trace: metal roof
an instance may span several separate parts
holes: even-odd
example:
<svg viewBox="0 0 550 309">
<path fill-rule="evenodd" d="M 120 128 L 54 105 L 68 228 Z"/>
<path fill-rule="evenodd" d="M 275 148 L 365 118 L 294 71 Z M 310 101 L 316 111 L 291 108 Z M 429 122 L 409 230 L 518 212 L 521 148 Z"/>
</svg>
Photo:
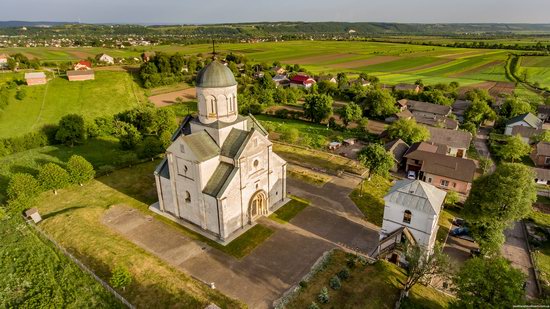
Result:
<svg viewBox="0 0 550 309">
<path fill-rule="evenodd" d="M 526 122 L 528 124 L 534 128 L 540 128 L 542 124 L 542 121 L 536 116 L 531 113 L 527 113 L 525 114 L 519 115 L 508 120 L 507 125 L 509 125 L 522 121 Z"/>
<path fill-rule="evenodd" d="M 241 148 L 247 137 L 252 131 L 246 131 L 233 128 L 228 135 L 221 149 L 221 155 L 231 158 L 235 157 Z"/>
<path fill-rule="evenodd" d="M 220 88 L 238 85 L 231 70 L 226 66 L 214 60 L 199 72 L 197 76 L 196 83 L 196 87 L 209 88 Z"/>
<path fill-rule="evenodd" d="M 180 137 L 180 140 L 186 144 L 191 150 L 191 151 L 196 157 L 199 162 L 203 162 L 219 155 L 220 153 L 220 149 L 210 135 L 205 131 L 201 131 L 192 134 Z"/>
<path fill-rule="evenodd" d="M 207 184 L 203 190 L 203 193 L 214 197 L 218 197 L 219 193 L 224 191 L 222 189 L 225 187 L 229 179 L 235 174 L 236 169 L 233 165 L 224 162 L 220 162 L 218 166 L 210 178 Z"/>
<path fill-rule="evenodd" d="M 427 213 L 437 215 L 440 211 L 446 195 L 446 192 L 420 180 L 413 180 L 405 179 L 396 182 L 389 192 L 384 198 L 385 202 L 390 202 Z"/>
</svg>

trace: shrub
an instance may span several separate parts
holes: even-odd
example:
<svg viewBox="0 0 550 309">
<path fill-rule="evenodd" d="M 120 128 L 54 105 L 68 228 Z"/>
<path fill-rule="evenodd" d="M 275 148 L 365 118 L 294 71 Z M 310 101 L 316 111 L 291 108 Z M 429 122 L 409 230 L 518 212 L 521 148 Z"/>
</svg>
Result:
<svg viewBox="0 0 550 309">
<path fill-rule="evenodd" d="M 140 145 L 139 148 L 138 154 L 139 158 L 152 158 L 163 152 L 164 148 L 163 149 L 163 144 L 157 137 L 153 136 L 147 136 Z"/>
<path fill-rule="evenodd" d="M 281 132 L 280 139 L 284 141 L 290 143 L 296 143 L 298 140 L 300 136 L 300 132 L 295 128 L 285 128 L 283 132 Z"/>
<path fill-rule="evenodd" d="M 299 282 L 299 286 L 302 288 L 306 288 L 308 285 L 307 281 L 302 280 L 302 281 Z"/>
<path fill-rule="evenodd" d="M 135 148 L 141 141 L 142 136 L 141 135 L 139 131 L 133 125 L 127 124 L 124 130 L 119 139 L 120 144 L 122 149 L 126 150 L 130 150 Z"/>
<path fill-rule="evenodd" d="M 80 184 L 81 186 L 85 182 L 90 180 L 94 178 L 95 174 L 94 168 L 93 168 L 92 164 L 87 161 L 84 157 L 78 155 L 74 155 L 70 157 L 70 158 L 67 164 L 67 169 L 71 182 Z"/>
<path fill-rule="evenodd" d="M 337 290 L 339 290 L 341 287 L 341 282 L 338 276 L 336 275 L 332 277 L 331 278 L 329 281 L 329 285 L 332 289 Z"/>
<path fill-rule="evenodd" d="M 15 96 L 17 100 L 23 100 L 26 96 L 27 94 L 25 89 L 21 89 L 17 91 Z"/>
<path fill-rule="evenodd" d="M 323 287 L 317 297 L 317 300 L 322 303 L 325 304 L 329 302 L 329 298 L 328 289 L 325 287 Z"/>
<path fill-rule="evenodd" d="M 123 267 L 119 267 L 115 268 L 112 274 L 110 281 L 109 281 L 112 287 L 117 288 L 121 288 L 124 290 L 130 284 L 132 280 L 131 275 L 127 269 Z"/>
<path fill-rule="evenodd" d="M 308 307 L 308 309 L 319 309 L 319 306 L 314 302 L 312 302 Z"/>
<path fill-rule="evenodd" d="M 69 146 L 74 146 L 75 143 L 80 143 L 84 141 L 86 137 L 86 131 L 84 119 L 80 115 L 74 114 L 70 114 L 61 118 L 59 122 L 59 126 L 58 130 L 56 134 L 56 140 Z"/>
<path fill-rule="evenodd" d="M 353 269 L 356 265 L 356 261 L 355 257 L 348 257 L 346 261 L 346 264 L 348 268 Z"/>
<path fill-rule="evenodd" d="M 346 267 L 343 268 L 343 269 L 338 272 L 337 276 L 342 280 L 346 280 L 350 277 L 350 273 L 348 268 Z"/>
<path fill-rule="evenodd" d="M 57 194 L 57 190 L 63 188 L 69 184 L 69 175 L 65 169 L 58 165 L 53 163 L 48 163 L 39 168 L 38 180 L 44 190 L 53 190 L 55 195 Z"/>
<path fill-rule="evenodd" d="M 16 173 L 11 176 L 7 189 L 7 196 L 10 201 L 21 200 L 28 200 L 32 199 L 37 196 L 41 192 L 39 183 L 32 175 L 25 173 Z"/>
</svg>

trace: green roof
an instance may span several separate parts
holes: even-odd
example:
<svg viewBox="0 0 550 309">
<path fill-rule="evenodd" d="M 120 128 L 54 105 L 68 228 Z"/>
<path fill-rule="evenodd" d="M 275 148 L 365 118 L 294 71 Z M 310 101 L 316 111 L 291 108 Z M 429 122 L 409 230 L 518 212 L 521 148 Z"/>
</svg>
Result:
<svg viewBox="0 0 550 309">
<path fill-rule="evenodd" d="M 262 135 L 267 136 L 268 134 L 267 130 L 263 127 L 255 117 L 251 114 L 249 114 L 248 118 L 247 127 L 248 125 L 248 130 L 250 130 L 253 128 L 254 128 L 259 131 Z"/>
<path fill-rule="evenodd" d="M 213 139 L 206 131 L 202 131 L 181 137 L 181 138 L 190 149 L 197 158 L 198 162 L 203 162 L 214 157 L 218 156 L 220 153 L 220 149 Z"/>
<path fill-rule="evenodd" d="M 527 113 L 525 114 L 519 115 L 508 120 L 507 124 L 512 124 L 520 121 L 524 121 L 525 122 L 534 128 L 540 128 L 540 126 L 542 122 L 539 118 L 531 113 Z"/>
<path fill-rule="evenodd" d="M 196 87 L 209 88 L 219 88 L 232 86 L 237 85 L 235 78 L 231 70 L 226 66 L 214 60 L 199 72 L 197 76 L 196 83 Z"/>
<path fill-rule="evenodd" d="M 220 162 L 220 163 L 212 175 L 204 189 L 203 188 L 203 193 L 214 197 L 218 197 L 218 195 L 232 174 L 235 169 L 233 165 L 224 162 Z"/>
<path fill-rule="evenodd" d="M 225 141 L 221 149 L 221 155 L 231 158 L 234 158 L 237 154 L 245 141 L 250 132 L 233 128 L 230 132 Z"/>
</svg>

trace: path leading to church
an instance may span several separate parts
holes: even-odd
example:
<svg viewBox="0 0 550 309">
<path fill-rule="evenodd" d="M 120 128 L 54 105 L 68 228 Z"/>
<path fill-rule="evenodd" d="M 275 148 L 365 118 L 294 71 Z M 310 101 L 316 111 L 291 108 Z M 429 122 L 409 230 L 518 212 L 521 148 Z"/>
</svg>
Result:
<svg viewBox="0 0 550 309">
<path fill-rule="evenodd" d="M 280 224 L 267 218 L 260 218 L 260 223 L 270 227 L 276 232 L 250 254 L 242 259 L 238 260 L 200 242 L 187 238 L 175 228 L 127 206 L 115 206 L 110 208 L 104 216 L 103 222 L 135 243 L 163 260 L 202 281 L 215 284 L 216 288 L 231 297 L 237 298 L 247 303 L 250 308 L 270 308 L 273 302 L 291 287 L 299 282 L 323 252 L 336 247 L 352 248 L 364 252 L 371 252 L 378 242 L 378 229 L 362 219 L 362 214 L 347 196 L 358 183 L 358 179 L 346 176 L 342 178 L 334 177 L 333 181 L 321 188 L 289 179 L 287 188 L 290 193 L 310 200 L 312 204 L 301 212 L 287 224 Z"/>
</svg>

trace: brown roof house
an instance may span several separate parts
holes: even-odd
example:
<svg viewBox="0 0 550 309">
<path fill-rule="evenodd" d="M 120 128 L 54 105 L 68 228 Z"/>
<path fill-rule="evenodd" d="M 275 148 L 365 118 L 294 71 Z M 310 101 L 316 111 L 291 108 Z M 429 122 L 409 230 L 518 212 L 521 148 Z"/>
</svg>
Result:
<svg viewBox="0 0 550 309">
<path fill-rule="evenodd" d="M 538 105 L 537 110 L 537 117 L 543 121 L 545 122 L 549 122 L 550 120 L 550 105 Z"/>
<path fill-rule="evenodd" d="M 71 71 L 67 71 L 67 76 L 69 81 L 79 81 L 94 80 L 95 78 L 95 74 L 93 70 L 73 70 Z"/>
<path fill-rule="evenodd" d="M 435 144 L 443 146 L 446 148 L 446 155 L 453 156 L 462 158 L 466 158 L 466 154 L 467 150 L 470 146 L 471 141 L 472 137 L 471 133 L 465 131 L 459 130 L 451 130 L 443 128 L 431 127 L 427 127 L 430 133 L 430 138 L 429 142 Z"/>
<path fill-rule="evenodd" d="M 403 162 L 403 157 L 409 148 L 409 145 L 402 140 L 400 139 L 396 139 L 398 140 L 395 140 L 385 144 L 385 149 L 393 155 L 394 161 L 394 165 L 390 170 L 393 172 L 397 172 L 401 166 Z"/>
<path fill-rule="evenodd" d="M 544 132 L 544 130 L 542 129 L 536 129 L 531 127 L 521 126 L 514 126 L 513 128 L 512 126 L 511 136 L 515 136 L 519 135 L 525 143 L 531 143 L 531 139 L 537 135 L 538 135 Z"/>
<path fill-rule="evenodd" d="M 464 121 L 464 115 L 466 110 L 472 103 L 471 101 L 467 100 L 457 100 L 453 103 L 452 108 L 452 113 L 456 116 L 458 121 L 461 123 Z"/>
<path fill-rule="evenodd" d="M 407 84 L 401 83 L 394 86 L 394 91 L 411 91 L 415 93 L 419 93 L 421 89 L 422 88 L 418 85 L 414 84 Z"/>
<path fill-rule="evenodd" d="M 397 103 L 402 104 L 406 104 L 407 108 L 412 114 L 415 120 L 419 123 L 421 123 L 429 126 L 442 127 L 455 130 L 458 128 L 458 121 L 455 120 L 448 117 L 451 113 L 451 107 L 442 105 L 419 101 L 405 99 L 406 103 L 401 100 Z"/>
<path fill-rule="evenodd" d="M 33 72 L 31 73 L 25 73 L 25 78 L 27 85 L 31 86 L 34 85 L 42 85 L 47 83 L 47 81 L 46 76 L 44 72 Z"/>
<path fill-rule="evenodd" d="M 535 145 L 533 150 L 530 156 L 533 161 L 535 165 L 535 166 L 545 168 L 550 168 L 550 143 L 546 142 L 540 142 Z"/>
<path fill-rule="evenodd" d="M 445 149 L 439 146 L 422 142 L 414 144 L 404 156 L 406 159 L 406 171 L 412 171 L 416 172 L 416 177 L 441 189 L 448 190 L 452 190 L 465 195 L 469 193 L 477 168 L 475 161 L 463 158 L 455 157 L 446 155 Z"/>
<path fill-rule="evenodd" d="M 537 167 L 533 168 L 532 169 L 535 174 L 535 181 L 537 184 L 541 184 L 550 185 L 550 169 L 540 168 L 535 168 Z"/>
</svg>

